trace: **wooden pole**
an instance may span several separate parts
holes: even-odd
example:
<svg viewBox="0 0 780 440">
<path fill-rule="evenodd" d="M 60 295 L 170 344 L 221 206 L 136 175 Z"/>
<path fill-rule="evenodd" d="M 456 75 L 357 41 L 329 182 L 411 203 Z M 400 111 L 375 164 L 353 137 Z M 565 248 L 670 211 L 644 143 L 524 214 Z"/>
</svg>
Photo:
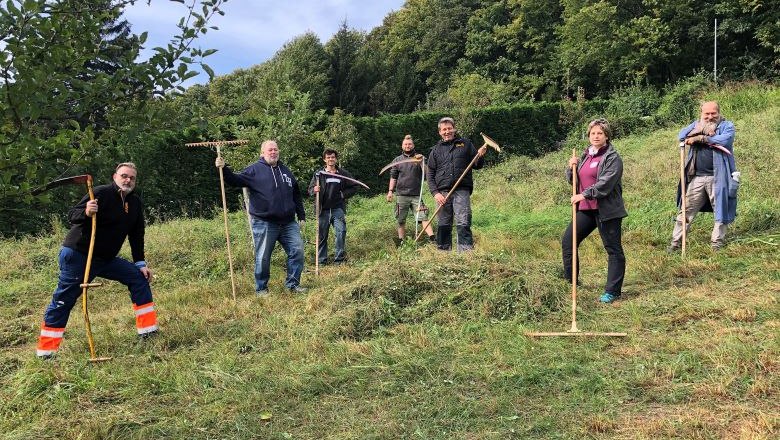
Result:
<svg viewBox="0 0 780 440">
<path fill-rule="evenodd" d="M 682 233 L 681 251 L 681 255 L 684 259 L 686 251 L 687 225 L 688 221 L 687 216 L 686 186 L 685 165 L 685 143 L 680 141 L 680 178 L 681 200 Z"/>
<path fill-rule="evenodd" d="M 577 205 L 573 203 L 571 204 L 572 218 L 572 260 L 571 264 L 572 280 L 572 301 L 571 312 L 572 316 L 571 327 L 567 332 L 574 333 L 579 332 L 576 321 L 577 287 L 578 272 L 577 267 L 578 250 L 577 241 L 577 224 L 576 219 L 577 209 Z M 577 166 L 576 163 L 572 165 L 572 196 L 577 194 L 578 181 Z M 576 150 L 572 149 L 572 158 L 576 158 Z"/>
<path fill-rule="evenodd" d="M 82 287 L 82 308 L 90 352 L 90 362 L 98 362 L 110 360 L 110 357 L 97 357 L 90 322 L 88 308 L 88 291 L 89 287 L 96 287 L 101 285 L 101 283 L 90 283 L 89 280 L 92 261 L 94 252 L 94 248 L 96 229 L 97 213 L 93 213 L 91 220 L 91 233 L 83 284 L 79 285 Z M 90 175 L 87 180 L 87 187 L 90 201 L 95 200 L 93 189 L 93 182 Z"/>
<path fill-rule="evenodd" d="M 219 171 L 221 196 L 222 197 L 223 215 L 230 274 L 231 281 L 232 295 L 234 302 L 237 300 L 236 295 L 236 290 L 234 270 L 228 222 L 228 216 L 225 189 L 223 168 L 218 167 Z M 221 146 L 242 145 L 248 144 L 248 140 L 231 140 L 229 141 L 211 141 L 191 143 L 186 143 L 185 147 L 216 147 L 217 153 L 217 157 L 221 159 Z"/>
<path fill-rule="evenodd" d="M 421 161 L 421 178 L 420 193 L 419 193 L 417 210 L 414 214 L 415 228 L 415 238 L 420 230 L 418 229 L 422 226 L 422 222 L 418 221 L 419 216 L 423 205 L 423 190 L 425 183 L 425 160 L 424 157 Z"/>
<path fill-rule="evenodd" d="M 219 166 L 220 185 L 223 209 L 223 216 L 227 248 L 231 283 L 232 291 L 232 295 L 234 302 L 237 300 L 236 295 L 236 290 L 231 247 L 228 222 L 228 217 L 224 179 L 223 169 Z M 220 145 L 218 142 L 216 145 L 217 154 L 218 158 L 221 158 L 221 152 Z"/>
<path fill-rule="evenodd" d="M 320 226 L 320 192 L 322 189 L 320 185 L 321 181 L 319 172 L 316 177 L 317 180 L 316 185 L 318 189 L 315 195 L 315 210 L 314 214 L 316 218 L 315 230 L 315 275 L 319 277 L 319 250 L 320 232 L 319 234 Z"/>
</svg>

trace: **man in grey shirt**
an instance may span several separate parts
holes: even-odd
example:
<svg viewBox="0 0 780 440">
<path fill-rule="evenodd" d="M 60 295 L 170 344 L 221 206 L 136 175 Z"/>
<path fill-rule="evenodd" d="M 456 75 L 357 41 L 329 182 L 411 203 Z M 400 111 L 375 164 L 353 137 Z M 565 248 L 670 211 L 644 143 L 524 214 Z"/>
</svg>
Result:
<svg viewBox="0 0 780 440">
<path fill-rule="evenodd" d="M 386 198 L 387 202 L 392 202 L 395 191 L 396 195 L 395 215 L 398 224 L 397 231 L 398 235 L 394 242 L 399 246 L 406 236 L 405 225 L 410 209 L 413 213 L 415 221 L 419 224 L 427 220 L 427 208 L 422 202 L 421 195 L 423 171 L 423 160 L 417 162 L 408 162 L 400 163 L 391 168 L 390 181 Z M 401 162 L 421 156 L 416 153 L 414 143 L 411 135 L 406 135 L 401 145 L 402 154 L 396 157 L 392 162 Z M 435 237 L 429 223 L 425 230 L 431 242 L 435 242 Z"/>
</svg>

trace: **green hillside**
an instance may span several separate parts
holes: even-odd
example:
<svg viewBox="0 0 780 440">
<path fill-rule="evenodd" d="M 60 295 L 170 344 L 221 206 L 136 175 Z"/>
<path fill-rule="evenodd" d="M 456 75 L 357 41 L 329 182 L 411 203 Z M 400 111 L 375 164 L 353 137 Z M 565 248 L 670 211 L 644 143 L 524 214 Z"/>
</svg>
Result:
<svg viewBox="0 0 780 440">
<path fill-rule="evenodd" d="M 56 256 L 65 231 L 56 225 L 49 236 L 0 242 L 0 434 L 3 439 L 63 438 L 330 439 L 686 438 L 770 439 L 780 434 L 780 164 L 780 89 L 757 86 L 708 93 L 706 98 L 721 100 L 723 114 L 738 126 L 735 157 L 743 177 L 737 219 L 729 231 L 730 244 L 717 254 L 709 249 L 712 215 L 702 214 L 693 224 L 687 259 L 664 253 L 673 225 L 678 153 L 675 128 L 615 140 L 625 164 L 624 193 L 630 216 L 623 222 L 627 272 L 623 299 L 611 305 L 598 304 L 606 272 L 606 255 L 596 234 L 583 243 L 578 323 L 581 330 L 628 332 L 628 339 L 566 338 L 528 339 L 526 331 L 563 331 L 570 327 L 570 287 L 560 279 L 560 236 L 570 218 L 569 192 L 562 172 L 573 145 L 540 158 L 515 157 L 475 175 L 474 226 L 477 251 L 467 254 L 441 253 L 428 246 L 394 248 L 392 210 L 382 196 L 351 202 L 348 215 L 349 265 L 323 268 L 318 279 L 309 264 L 302 283 L 312 290 L 305 296 L 287 294 L 283 288 L 283 252 L 275 252 L 269 299 L 258 300 L 253 296 L 252 259 L 246 219 L 240 211 L 230 216 L 238 285 L 238 302 L 232 302 L 221 218 L 172 221 L 147 228 L 147 257 L 157 276 L 153 285 L 162 333 L 145 342 L 136 340 L 129 298 L 123 286 L 111 282 L 91 294 L 91 322 L 99 355 L 114 357 L 110 362 L 91 365 L 81 312 L 74 308 L 61 351 L 54 361 L 38 361 L 33 354 L 41 317 L 57 280 Z M 314 241 L 313 224 L 306 225 L 306 240 Z M 313 260 L 313 246 L 307 245 L 307 263 Z"/>
</svg>

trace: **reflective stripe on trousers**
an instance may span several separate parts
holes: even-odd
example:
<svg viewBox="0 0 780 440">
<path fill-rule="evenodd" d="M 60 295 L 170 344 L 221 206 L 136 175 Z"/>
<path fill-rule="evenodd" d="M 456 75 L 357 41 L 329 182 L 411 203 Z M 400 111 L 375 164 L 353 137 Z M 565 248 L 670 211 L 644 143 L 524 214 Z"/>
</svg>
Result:
<svg viewBox="0 0 780 440">
<path fill-rule="evenodd" d="M 136 317 L 136 324 L 138 335 L 149 333 L 158 330 L 157 317 L 153 302 L 141 305 L 133 305 L 134 312 Z"/>
</svg>

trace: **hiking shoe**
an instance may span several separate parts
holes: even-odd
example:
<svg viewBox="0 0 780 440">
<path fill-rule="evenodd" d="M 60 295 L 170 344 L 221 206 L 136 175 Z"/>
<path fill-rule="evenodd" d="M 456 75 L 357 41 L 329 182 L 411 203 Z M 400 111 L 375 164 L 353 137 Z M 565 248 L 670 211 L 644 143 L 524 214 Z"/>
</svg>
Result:
<svg viewBox="0 0 780 440">
<path fill-rule="evenodd" d="M 666 249 L 666 251 L 668 254 L 672 254 L 676 253 L 680 251 L 680 246 L 675 244 L 670 244 Z"/>
<path fill-rule="evenodd" d="M 256 297 L 259 298 L 265 298 L 269 296 L 269 292 L 268 289 L 261 289 L 263 290 L 256 291 Z"/>
<path fill-rule="evenodd" d="M 609 292 L 604 292 L 604 293 L 600 298 L 600 302 L 607 304 L 613 302 L 619 298 L 619 295 L 614 295 L 613 293 Z"/>
<path fill-rule="evenodd" d="M 403 239 L 398 237 L 395 237 L 394 236 L 393 241 L 396 247 L 400 247 L 403 242 Z"/>
<path fill-rule="evenodd" d="M 308 289 L 300 286 L 293 286 L 295 287 L 290 287 L 289 290 L 291 293 L 298 294 L 303 294 L 307 293 Z"/>
<path fill-rule="evenodd" d="M 435 235 L 428 235 L 429 243 L 434 244 L 436 244 L 436 239 Z"/>
<path fill-rule="evenodd" d="M 158 330 L 154 330 L 149 332 L 141 334 L 138 335 L 139 340 L 147 340 L 157 335 L 158 335 Z"/>
</svg>

